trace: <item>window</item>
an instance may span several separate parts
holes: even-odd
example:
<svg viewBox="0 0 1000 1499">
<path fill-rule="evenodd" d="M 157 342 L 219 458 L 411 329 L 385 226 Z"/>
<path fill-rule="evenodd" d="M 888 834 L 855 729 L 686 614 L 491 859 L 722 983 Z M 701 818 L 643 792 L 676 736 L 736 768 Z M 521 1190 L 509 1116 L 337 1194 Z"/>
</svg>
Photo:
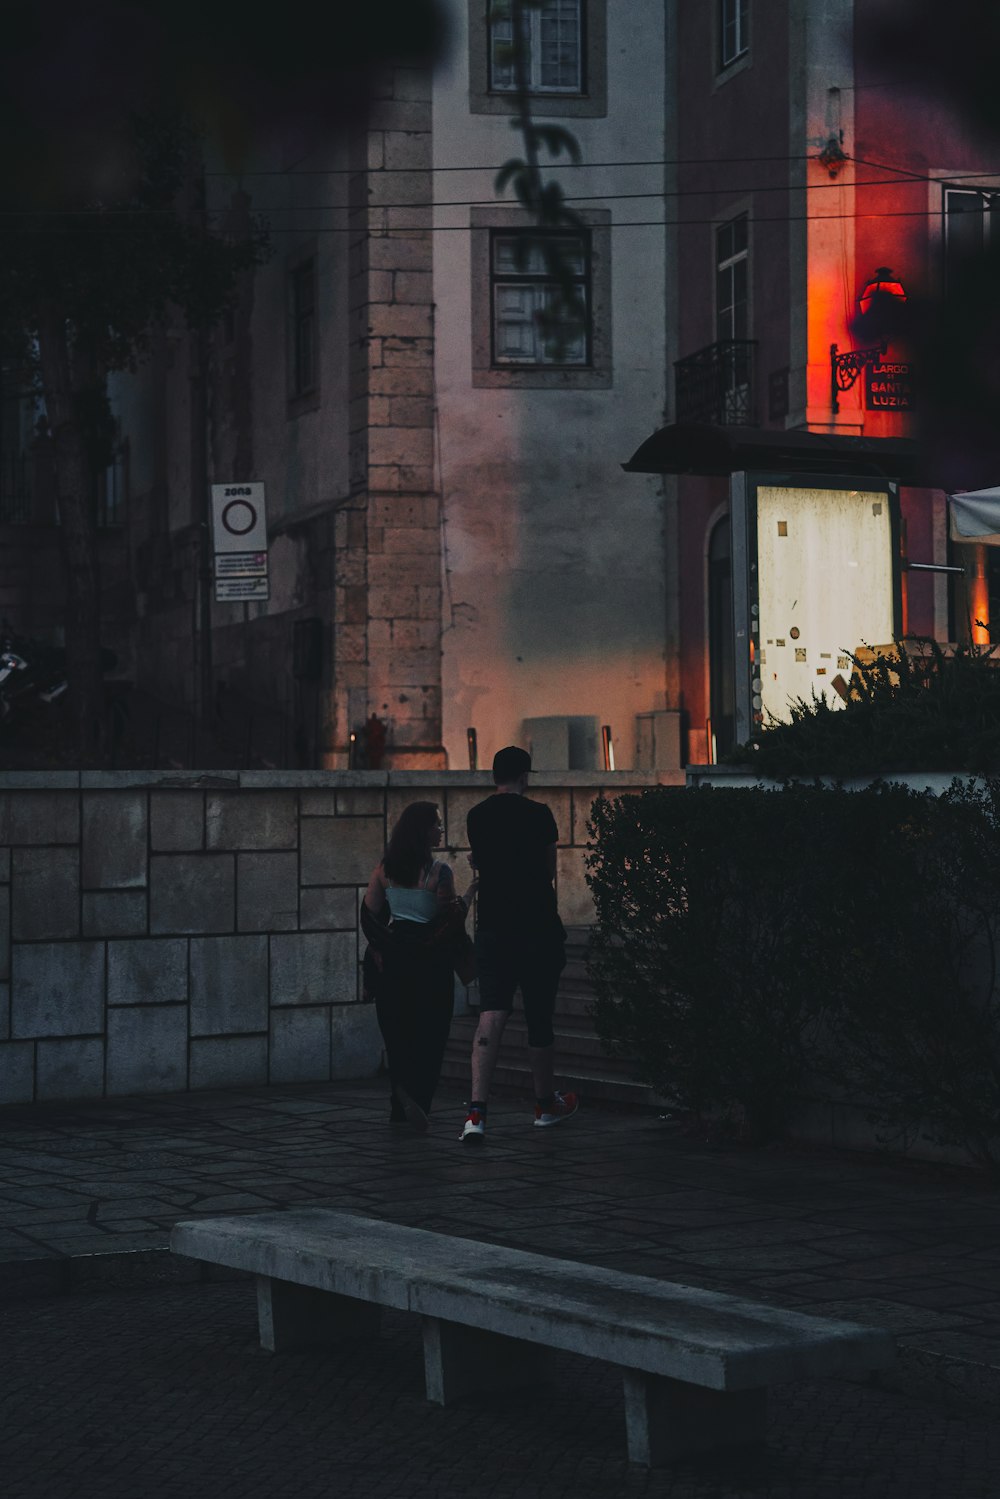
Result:
<svg viewBox="0 0 1000 1499">
<path fill-rule="evenodd" d="M 744 214 L 718 227 L 716 234 L 716 340 L 725 352 L 722 372 L 724 421 L 729 422 L 745 422 L 750 395 L 752 349 L 749 339 L 749 272 L 748 217 Z"/>
<path fill-rule="evenodd" d="M 945 277 L 946 289 L 956 270 L 971 257 L 980 253 L 989 246 L 1000 247 L 1000 194 L 979 190 L 957 189 L 945 189 L 944 196 L 945 238 Z"/>
<path fill-rule="evenodd" d="M 115 448 L 111 463 L 97 475 L 95 493 L 95 519 L 99 529 L 115 529 L 123 526 L 127 484 L 127 442 L 119 441 Z"/>
<path fill-rule="evenodd" d="M 580 94 L 584 92 L 584 54 L 582 42 L 582 0 L 543 0 L 539 9 L 522 9 L 521 17 L 527 76 L 531 93 L 563 93 Z M 508 0 L 507 13 L 494 15 L 489 21 L 490 41 L 490 90 L 498 92 L 517 92 L 517 79 L 513 60 L 510 55 L 513 36 L 513 20 Z"/>
<path fill-rule="evenodd" d="M 720 68 L 725 69 L 747 53 L 749 48 L 749 0 L 720 0 L 719 23 L 720 49 Z"/>
<path fill-rule="evenodd" d="M 491 234 L 492 345 L 494 365 L 587 366 L 590 352 L 589 240 L 577 235 L 549 235 L 547 244 L 527 233 L 513 234 L 494 230 Z M 573 278 L 580 309 L 575 317 L 552 276 L 551 256 L 556 253 Z"/>
<path fill-rule="evenodd" d="M 717 261 L 716 278 L 716 305 L 717 339 L 721 341 L 747 338 L 749 329 L 748 308 L 748 220 L 745 214 L 717 228 L 716 236 Z"/>
<path fill-rule="evenodd" d="M 541 0 L 521 10 L 521 23 L 533 112 L 536 116 L 601 117 L 607 115 L 607 0 Z M 495 4 L 493 0 L 467 0 L 469 24 L 469 108 L 473 114 L 515 114 L 518 108 L 516 76 L 511 55 L 513 23 L 509 4 Z"/>
<path fill-rule="evenodd" d="M 292 268 L 289 273 L 289 398 L 294 401 L 314 393 L 318 387 L 318 340 L 316 294 L 316 262 L 313 256 Z"/>
<path fill-rule="evenodd" d="M 581 209 L 583 229 L 541 234 L 522 209 L 509 205 L 474 206 L 470 211 L 472 382 L 475 387 L 601 389 L 612 386 L 610 212 L 605 209 Z M 553 271 L 551 252 L 556 245 L 575 285 L 577 308 L 567 308 Z"/>
</svg>

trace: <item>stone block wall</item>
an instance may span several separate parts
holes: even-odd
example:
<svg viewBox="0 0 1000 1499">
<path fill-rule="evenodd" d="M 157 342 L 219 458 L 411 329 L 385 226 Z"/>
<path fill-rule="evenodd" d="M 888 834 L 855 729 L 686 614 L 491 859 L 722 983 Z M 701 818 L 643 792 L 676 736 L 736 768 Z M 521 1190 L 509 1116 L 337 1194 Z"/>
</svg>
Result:
<svg viewBox="0 0 1000 1499">
<path fill-rule="evenodd" d="M 487 772 L 11 772 L 0 775 L 0 1104 L 364 1076 L 377 1072 L 383 1051 L 372 1007 L 361 999 L 358 905 L 393 821 L 410 800 L 438 800 L 460 887 L 468 875 L 465 819 L 468 808 L 491 790 Z M 588 924 L 593 913 L 584 875 L 587 818 L 594 796 L 656 784 L 656 773 L 594 774 L 571 772 L 537 776 L 532 795 L 551 805 L 559 828 L 558 897 L 566 925 Z"/>
<path fill-rule="evenodd" d="M 335 699 L 332 721 L 334 736 L 323 763 L 332 767 L 348 764 L 349 738 L 373 712 L 388 725 L 387 767 L 412 770 L 441 768 L 447 762 L 441 741 L 441 502 L 435 475 L 434 334 L 432 201 L 431 76 L 422 69 L 388 68 L 376 85 L 374 103 L 352 139 L 349 196 L 349 342 L 350 498 L 337 512 L 334 607 Z"/>
</svg>

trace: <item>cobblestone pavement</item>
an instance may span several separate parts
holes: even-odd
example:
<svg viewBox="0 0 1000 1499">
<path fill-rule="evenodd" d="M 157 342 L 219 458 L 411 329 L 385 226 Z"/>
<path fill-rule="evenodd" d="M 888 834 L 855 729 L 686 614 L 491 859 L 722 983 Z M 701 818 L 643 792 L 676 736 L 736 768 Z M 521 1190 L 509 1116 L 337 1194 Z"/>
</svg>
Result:
<svg viewBox="0 0 1000 1499">
<path fill-rule="evenodd" d="M 995 1499 L 1000 1475 L 1000 1430 L 984 1413 L 951 1409 L 913 1396 L 834 1381 L 783 1387 L 772 1392 L 768 1447 L 759 1455 L 692 1461 L 650 1473 L 626 1461 L 621 1389 L 613 1371 L 595 1362 L 558 1356 L 558 1381 L 543 1390 L 479 1398 L 443 1410 L 424 1401 L 420 1339 L 414 1318 L 386 1313 L 383 1337 L 339 1351 L 268 1356 L 257 1345 L 253 1287 L 240 1283 L 47 1298 L 0 1311 L 5 1361 L 20 1374 L 0 1392 L 4 1499 L 317 1499 L 652 1499 L 935 1499 Z"/>
<path fill-rule="evenodd" d="M 502 1098 L 491 1111 L 488 1143 L 476 1154 L 458 1145 L 461 1098 L 445 1094 L 426 1138 L 388 1125 L 384 1085 L 375 1080 L 0 1110 L 0 1284 L 8 1375 L 0 1387 L 7 1410 L 0 1447 L 4 1494 L 44 1499 L 64 1493 L 142 1496 L 182 1484 L 189 1493 L 338 1494 L 385 1499 L 462 1495 L 509 1499 L 567 1494 L 713 1496 L 903 1496 L 967 1499 L 1000 1496 L 1000 1453 L 991 1420 L 1000 1391 L 1000 1202 L 996 1188 L 970 1173 L 876 1157 L 799 1149 L 712 1149 L 657 1117 L 586 1109 L 557 1130 L 535 1131 L 524 1103 Z M 163 1253 L 176 1219 L 300 1204 L 344 1207 L 405 1223 L 612 1266 L 892 1329 L 902 1349 L 900 1372 L 889 1388 L 826 1382 L 775 1392 L 769 1453 L 752 1472 L 686 1465 L 671 1480 L 629 1469 L 624 1460 L 620 1391 L 612 1370 L 564 1359 L 564 1378 L 550 1396 L 499 1396 L 442 1413 L 423 1402 L 418 1332 L 407 1318 L 390 1318 L 384 1342 L 358 1349 L 347 1370 L 334 1354 L 268 1358 L 256 1348 L 252 1300 L 246 1284 L 192 1283 L 202 1269 Z M 143 1288 L 88 1295 L 108 1283 Z"/>
</svg>

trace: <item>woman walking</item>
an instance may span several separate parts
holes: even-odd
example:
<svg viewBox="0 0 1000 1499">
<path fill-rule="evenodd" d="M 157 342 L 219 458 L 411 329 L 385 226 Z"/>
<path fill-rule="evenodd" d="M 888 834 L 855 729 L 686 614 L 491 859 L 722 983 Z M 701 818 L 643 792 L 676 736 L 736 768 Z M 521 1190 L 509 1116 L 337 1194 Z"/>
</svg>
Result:
<svg viewBox="0 0 1000 1499">
<path fill-rule="evenodd" d="M 406 807 L 396 822 L 382 860 L 373 870 L 362 906 L 362 928 L 370 944 L 365 957 L 366 993 L 374 996 L 377 1019 L 385 1045 L 391 1088 L 391 1120 L 425 1131 L 452 1019 L 456 957 L 469 945 L 464 922 L 477 883 L 474 879 L 464 897 L 456 896 L 452 869 L 434 856 L 444 834 L 438 806 L 430 802 L 415 802 Z"/>
</svg>

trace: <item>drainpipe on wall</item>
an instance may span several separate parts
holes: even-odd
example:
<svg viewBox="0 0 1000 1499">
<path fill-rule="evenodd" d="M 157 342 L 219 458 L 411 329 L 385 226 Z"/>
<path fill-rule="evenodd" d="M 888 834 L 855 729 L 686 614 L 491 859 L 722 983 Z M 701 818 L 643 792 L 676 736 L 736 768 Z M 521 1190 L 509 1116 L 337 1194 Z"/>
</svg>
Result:
<svg viewBox="0 0 1000 1499">
<path fill-rule="evenodd" d="M 194 343 L 191 355 L 191 403 L 190 422 L 191 484 L 193 517 L 198 531 L 197 564 L 198 573 L 196 646 L 198 657 L 197 721 L 204 739 L 214 711 L 214 702 L 211 619 L 213 567 L 208 464 L 208 418 L 209 346 L 207 329 L 199 327 L 193 335 Z M 206 187 L 203 161 L 199 161 L 194 193 L 198 223 L 205 228 Z"/>
</svg>

